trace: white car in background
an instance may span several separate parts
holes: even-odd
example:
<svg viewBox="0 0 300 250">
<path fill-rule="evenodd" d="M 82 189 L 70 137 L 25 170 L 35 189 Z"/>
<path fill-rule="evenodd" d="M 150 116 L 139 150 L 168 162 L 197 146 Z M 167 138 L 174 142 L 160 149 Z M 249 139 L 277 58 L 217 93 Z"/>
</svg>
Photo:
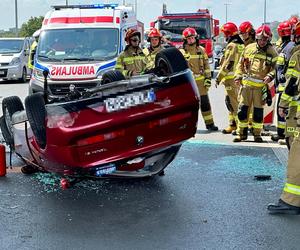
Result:
<svg viewBox="0 0 300 250">
<path fill-rule="evenodd" d="M 21 82 L 26 82 L 27 74 L 31 73 L 28 69 L 28 59 L 30 51 L 30 38 L 0 38 L 0 79 L 9 80 L 17 80 Z"/>
</svg>

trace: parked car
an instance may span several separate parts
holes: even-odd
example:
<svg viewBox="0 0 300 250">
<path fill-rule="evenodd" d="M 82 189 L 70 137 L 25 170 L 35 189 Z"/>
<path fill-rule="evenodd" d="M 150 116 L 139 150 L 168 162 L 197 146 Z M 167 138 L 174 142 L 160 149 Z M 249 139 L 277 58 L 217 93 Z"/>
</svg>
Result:
<svg viewBox="0 0 300 250">
<path fill-rule="evenodd" d="M 28 69 L 28 59 L 30 51 L 30 38 L 0 38 L 0 79 L 9 80 L 17 80 L 21 82 L 26 82 L 27 75 L 31 72 Z"/>
</svg>

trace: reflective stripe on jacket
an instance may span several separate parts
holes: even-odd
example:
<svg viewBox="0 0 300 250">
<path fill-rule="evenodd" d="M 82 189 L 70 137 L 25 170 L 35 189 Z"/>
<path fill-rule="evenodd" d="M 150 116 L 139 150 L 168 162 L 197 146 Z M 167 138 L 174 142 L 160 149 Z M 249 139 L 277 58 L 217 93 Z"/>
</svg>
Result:
<svg viewBox="0 0 300 250">
<path fill-rule="evenodd" d="M 145 56 L 141 48 L 136 49 L 131 46 L 127 46 L 125 49 L 119 56 L 116 63 L 115 69 L 121 71 L 125 77 L 129 78 L 135 72 L 136 74 L 140 74 L 144 73 L 146 65 L 145 60 Z"/>
<path fill-rule="evenodd" d="M 244 49 L 244 45 L 233 42 L 230 42 L 226 47 L 224 54 L 224 58 L 222 63 L 218 74 L 216 79 L 219 82 L 234 79 L 234 72 L 238 64 L 241 55 Z"/>
<path fill-rule="evenodd" d="M 199 77 L 199 75 L 203 76 L 203 79 L 210 79 L 211 77 L 211 71 L 208 60 L 208 57 L 205 51 L 205 49 L 200 46 L 196 46 L 196 44 L 191 46 L 186 44 L 185 48 L 180 50 L 186 59 L 188 63 L 189 67 L 193 73 Z"/>
<path fill-rule="evenodd" d="M 162 46 L 158 46 L 160 47 L 154 48 L 154 49 L 150 47 L 149 48 L 145 48 L 144 47 L 143 52 L 145 56 L 146 69 L 149 70 L 154 68 L 155 66 L 155 60 L 157 53 L 158 53 L 163 49 Z"/>
<path fill-rule="evenodd" d="M 37 41 L 34 41 L 31 46 L 30 49 L 30 51 L 28 59 L 28 68 L 32 69 L 34 68 L 33 61 L 34 63 L 34 58 L 36 50 L 37 44 L 38 44 Z"/>
<path fill-rule="evenodd" d="M 242 54 L 235 73 L 235 79 L 241 79 L 244 77 L 250 77 L 259 80 L 263 80 L 267 75 L 274 80 L 275 74 L 275 67 L 277 59 L 277 53 L 272 45 L 267 45 L 267 49 L 262 49 L 258 47 L 257 43 L 254 43 L 247 46 Z"/>
<path fill-rule="evenodd" d="M 283 108 L 287 108 L 289 107 L 291 102 L 298 99 L 299 98 L 300 88 L 300 45 L 298 45 L 294 47 L 292 51 L 292 55 L 289 61 L 287 71 L 285 75 L 286 79 L 286 85 L 283 93 L 280 100 L 279 106 Z"/>
</svg>

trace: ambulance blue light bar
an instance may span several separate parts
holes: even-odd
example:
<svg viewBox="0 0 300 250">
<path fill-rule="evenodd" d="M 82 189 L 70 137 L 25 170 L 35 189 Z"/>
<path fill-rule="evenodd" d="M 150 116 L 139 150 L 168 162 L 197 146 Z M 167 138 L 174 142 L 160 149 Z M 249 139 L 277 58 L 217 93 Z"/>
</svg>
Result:
<svg viewBox="0 0 300 250">
<path fill-rule="evenodd" d="M 117 5 L 119 4 L 93 4 L 89 5 L 65 5 L 51 6 L 56 10 L 71 8 L 74 9 L 74 8 L 85 9 L 114 9 L 119 6 Z"/>
</svg>

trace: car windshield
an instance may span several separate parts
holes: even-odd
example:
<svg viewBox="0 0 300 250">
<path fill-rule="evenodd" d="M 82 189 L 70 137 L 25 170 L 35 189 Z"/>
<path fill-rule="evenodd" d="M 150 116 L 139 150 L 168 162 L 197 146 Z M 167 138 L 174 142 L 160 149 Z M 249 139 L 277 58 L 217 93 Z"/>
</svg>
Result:
<svg viewBox="0 0 300 250">
<path fill-rule="evenodd" d="M 41 33 L 41 36 L 38 45 L 38 59 L 42 61 L 66 61 L 64 60 L 73 61 L 100 61 L 112 59 L 117 56 L 119 40 L 118 39 L 118 30 L 110 28 L 76 28 L 78 29 L 51 30 L 47 30 Z"/>
<path fill-rule="evenodd" d="M 7 53 L 17 53 L 21 52 L 21 51 L 23 47 L 24 41 L 19 39 L 18 40 L 8 39 L 6 40 L 0 40 L 0 53 L 4 54 Z"/>
<path fill-rule="evenodd" d="M 200 39 L 207 39 L 211 37 L 211 35 L 210 20 L 208 19 L 203 18 L 199 19 L 195 18 L 191 19 L 187 18 L 173 19 L 163 18 L 160 20 L 158 25 L 160 30 L 168 31 L 172 34 L 177 34 L 173 36 L 176 41 L 177 40 L 179 35 L 181 36 L 184 29 L 188 27 L 192 27 L 195 28 L 198 34 Z M 170 39 L 172 40 L 173 37 Z"/>
</svg>

